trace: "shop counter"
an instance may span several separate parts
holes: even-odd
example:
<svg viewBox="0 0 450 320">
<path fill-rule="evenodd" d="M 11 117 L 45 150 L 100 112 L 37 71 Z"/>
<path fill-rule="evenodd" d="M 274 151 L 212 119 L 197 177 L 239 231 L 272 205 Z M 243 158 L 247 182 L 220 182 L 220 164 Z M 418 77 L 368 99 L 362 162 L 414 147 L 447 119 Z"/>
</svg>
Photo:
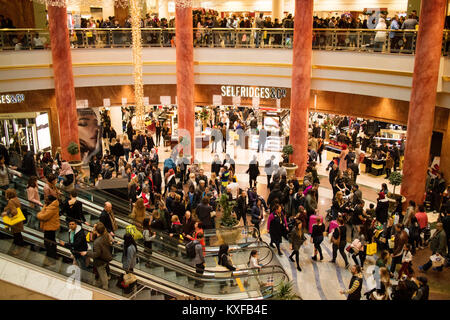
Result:
<svg viewBox="0 0 450 320">
<path fill-rule="evenodd" d="M 365 166 L 366 164 L 365 172 L 368 173 L 378 176 L 383 174 L 386 162 L 385 159 L 376 160 L 378 159 L 365 158 L 364 161 Z"/>
<path fill-rule="evenodd" d="M 333 145 L 327 144 L 324 149 L 327 151 L 327 160 L 332 161 L 334 157 L 339 157 L 340 154 L 342 150 L 338 147 Z"/>
</svg>

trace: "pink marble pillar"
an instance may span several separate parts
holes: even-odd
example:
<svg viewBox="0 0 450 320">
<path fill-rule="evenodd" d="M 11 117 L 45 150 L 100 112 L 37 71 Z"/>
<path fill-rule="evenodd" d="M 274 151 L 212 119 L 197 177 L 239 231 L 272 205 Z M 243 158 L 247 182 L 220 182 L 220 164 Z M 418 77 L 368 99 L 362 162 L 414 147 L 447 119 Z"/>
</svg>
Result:
<svg viewBox="0 0 450 320">
<path fill-rule="evenodd" d="M 303 177 L 307 166 L 308 130 L 308 112 L 310 101 L 311 75 L 312 45 L 313 5 L 314 0 L 295 0 L 295 12 L 294 27 L 293 50 L 292 79 L 291 100 L 290 129 L 289 143 L 292 144 L 294 151 L 290 161 L 294 163 L 298 166 L 296 173 L 297 177 Z"/>
<path fill-rule="evenodd" d="M 71 161 L 80 160 L 80 153 L 74 156 L 70 155 L 67 150 L 67 146 L 72 142 L 79 143 L 78 132 L 78 128 L 74 82 L 72 68 L 72 63 L 69 38 L 69 33 L 67 25 L 67 9 L 63 7 L 55 7 L 48 5 L 48 11 L 49 27 L 52 55 L 52 64 L 54 75 L 54 79 L 56 102 L 58 114 L 59 124 L 60 142 L 62 150 L 62 158 Z"/>
<path fill-rule="evenodd" d="M 193 32 L 192 7 L 183 8 L 177 5 L 176 8 L 176 59 L 177 86 L 178 123 L 179 133 L 180 137 L 189 135 L 190 141 L 190 148 L 184 150 L 184 152 L 187 156 L 189 149 L 192 161 L 194 158 L 194 120 L 195 116 L 194 105 L 194 72 L 193 49 Z"/>
<path fill-rule="evenodd" d="M 447 0 L 434 0 L 432 1 L 422 1 L 419 29 L 416 50 L 413 83 L 410 101 L 407 130 L 407 137 L 403 170 L 404 177 L 401 189 L 401 194 L 405 196 L 407 201 L 412 200 L 419 204 L 424 202 L 425 183 L 429 158 L 431 138 L 433 129 L 437 87 L 440 63 L 443 30 L 446 5 Z"/>
</svg>

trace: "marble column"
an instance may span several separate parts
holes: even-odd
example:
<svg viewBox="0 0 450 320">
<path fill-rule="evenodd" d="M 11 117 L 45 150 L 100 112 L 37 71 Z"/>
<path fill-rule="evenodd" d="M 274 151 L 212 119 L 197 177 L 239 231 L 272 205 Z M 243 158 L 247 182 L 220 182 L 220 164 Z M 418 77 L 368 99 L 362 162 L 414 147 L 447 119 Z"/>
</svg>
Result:
<svg viewBox="0 0 450 320">
<path fill-rule="evenodd" d="M 59 124 L 60 142 L 62 150 L 62 157 L 69 161 L 80 160 L 80 153 L 74 156 L 68 153 L 67 148 L 71 141 L 79 144 L 77 115 L 73 73 L 72 68 L 72 63 L 67 22 L 67 15 L 66 8 L 60 7 L 48 6 L 49 27 L 52 56 L 52 64 L 54 75 L 54 81 L 56 102 L 58 114 Z"/>
<path fill-rule="evenodd" d="M 401 189 L 401 194 L 405 196 L 407 201 L 413 200 L 418 204 L 423 203 L 425 190 L 425 183 L 429 161 L 431 137 L 433 131 L 436 96 L 441 54 L 442 40 L 445 13 L 447 0 L 436 0 L 434 1 L 422 1 L 422 5 L 420 13 L 420 22 L 416 50 L 413 81 L 410 100 L 407 130 L 407 137 L 403 170 L 404 177 Z"/>
<path fill-rule="evenodd" d="M 193 161 L 194 153 L 194 119 L 195 115 L 194 108 L 194 73 L 193 50 L 193 32 L 192 7 L 183 7 L 176 5 L 176 12 L 176 62 L 177 88 L 178 122 L 178 129 L 179 137 L 189 138 L 190 146 L 184 146 L 184 155 L 190 154 Z"/>
<path fill-rule="evenodd" d="M 276 18 L 279 19 L 280 24 L 284 16 L 283 14 L 284 8 L 284 0 L 272 0 L 272 22 L 274 22 Z"/>
<path fill-rule="evenodd" d="M 293 43 L 293 55 L 291 97 L 290 132 L 289 142 L 293 145 L 294 152 L 290 160 L 298 166 L 296 173 L 297 177 L 303 177 L 307 166 L 308 130 L 308 112 L 310 101 L 311 75 L 312 43 L 313 7 L 313 0 L 295 0 L 294 38 Z"/>
</svg>

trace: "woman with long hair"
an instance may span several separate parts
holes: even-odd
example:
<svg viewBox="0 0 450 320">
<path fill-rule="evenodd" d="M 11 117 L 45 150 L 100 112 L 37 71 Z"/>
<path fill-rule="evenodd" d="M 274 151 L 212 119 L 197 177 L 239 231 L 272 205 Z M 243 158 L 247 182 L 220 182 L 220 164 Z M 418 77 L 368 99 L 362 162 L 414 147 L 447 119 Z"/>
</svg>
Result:
<svg viewBox="0 0 450 320">
<path fill-rule="evenodd" d="M 297 269 L 298 271 L 302 271 L 300 266 L 299 263 L 299 252 L 300 248 L 306 239 L 303 232 L 302 222 L 298 220 L 298 222 L 293 230 L 292 230 L 290 235 L 292 244 L 292 250 L 293 250 L 289 258 L 293 263 L 294 261 L 293 257 L 295 254 L 295 260 L 297 265 Z"/>
<path fill-rule="evenodd" d="M 323 260 L 323 256 L 321 246 L 322 241 L 323 243 L 324 236 L 323 238 L 323 234 L 325 231 L 325 227 L 320 217 L 316 218 L 316 223 L 317 224 L 313 225 L 311 237 L 311 241 L 314 245 L 314 254 L 312 258 L 312 259 L 316 261 L 317 259 L 317 252 L 318 252 L 320 256 L 320 260 Z"/>
<path fill-rule="evenodd" d="M 127 232 L 124 236 L 122 261 L 123 267 L 123 269 L 128 273 L 133 272 L 133 270 L 136 264 L 137 246 L 135 241 L 132 235 L 128 233 Z"/>
<path fill-rule="evenodd" d="M 288 230 L 286 219 L 282 217 L 282 207 L 278 204 L 274 206 L 274 210 L 271 214 L 268 219 L 267 228 L 271 237 L 271 242 L 270 244 L 273 248 L 273 244 L 275 244 L 279 255 L 282 256 L 280 249 L 280 245 L 282 241 L 282 237 L 285 232 L 284 229 Z"/>
<path fill-rule="evenodd" d="M 36 176 L 32 176 L 28 179 L 27 188 L 27 198 L 29 202 L 29 207 L 34 208 L 37 206 L 42 207 L 43 205 L 40 200 L 39 191 L 37 186 L 37 182 L 38 178 Z"/>
<path fill-rule="evenodd" d="M 218 257 L 218 263 L 219 265 L 224 267 L 230 271 L 234 271 L 238 269 L 232 264 L 231 258 L 231 254 L 228 252 L 229 248 L 230 247 L 226 244 L 222 244 L 219 248 Z M 225 293 L 224 289 L 227 284 L 225 280 L 220 283 L 220 293 Z M 230 284 L 233 285 L 233 280 L 230 280 Z"/>
<path fill-rule="evenodd" d="M 143 221 L 145 217 L 146 209 L 144 205 L 144 201 L 143 198 L 138 198 L 133 207 L 133 209 L 129 217 L 135 220 L 136 226 L 140 229 L 141 229 L 143 225 Z"/>
<path fill-rule="evenodd" d="M 14 218 L 21 210 L 21 204 L 19 199 L 17 196 L 16 190 L 10 188 L 5 191 L 5 197 L 7 204 L 4 209 L 1 215 L 2 217 L 7 216 L 10 218 Z M 21 253 L 21 249 L 24 245 L 23 238 L 21 232 L 24 228 L 24 223 L 22 221 L 18 223 L 11 226 L 11 230 L 13 234 L 13 239 L 14 237 L 13 243 L 16 247 L 12 252 L 13 256 Z"/>
</svg>

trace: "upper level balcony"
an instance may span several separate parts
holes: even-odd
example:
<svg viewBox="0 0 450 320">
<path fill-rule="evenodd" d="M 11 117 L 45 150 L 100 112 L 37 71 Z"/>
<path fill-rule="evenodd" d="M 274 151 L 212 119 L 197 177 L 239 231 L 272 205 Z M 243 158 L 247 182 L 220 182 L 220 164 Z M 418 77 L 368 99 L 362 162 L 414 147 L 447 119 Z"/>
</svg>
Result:
<svg viewBox="0 0 450 320">
<path fill-rule="evenodd" d="M 338 92 L 410 101 L 417 31 L 411 30 L 406 31 L 338 29 L 314 29 L 311 90 Z M 292 29 L 194 29 L 194 75 L 196 84 L 211 85 L 247 85 L 281 87 L 290 88 L 292 68 Z M 70 32 L 74 78 L 76 87 L 123 85 L 133 85 L 131 38 L 131 29 L 75 29 Z M 46 89 L 54 89 L 51 52 L 48 30 L 40 29 L 0 29 L 1 50 L 0 57 L 0 92 L 7 92 Z M 142 29 L 143 39 L 143 72 L 144 84 L 176 84 L 175 29 Z M 450 108 L 450 65 L 447 61 L 450 39 L 447 29 L 443 34 L 442 56 L 437 91 L 437 106 Z"/>
<path fill-rule="evenodd" d="M 416 48 L 417 30 L 384 30 L 362 29 L 313 29 L 313 50 L 368 52 L 396 54 L 414 54 Z M 293 29 L 270 28 L 266 29 L 244 28 L 233 29 L 225 28 L 193 28 L 194 47 L 225 48 L 278 48 L 291 49 L 293 44 Z M 108 29 L 104 28 L 88 29 L 70 29 L 70 40 L 72 48 L 117 48 L 130 47 L 132 41 L 131 28 L 120 28 Z M 0 29 L 0 50 L 25 50 L 46 49 L 50 48 L 50 38 L 48 29 Z M 143 47 L 172 47 L 176 45 L 175 28 L 142 28 Z M 445 30 L 443 34 L 442 54 L 447 56 L 450 49 L 450 30 Z"/>
</svg>

